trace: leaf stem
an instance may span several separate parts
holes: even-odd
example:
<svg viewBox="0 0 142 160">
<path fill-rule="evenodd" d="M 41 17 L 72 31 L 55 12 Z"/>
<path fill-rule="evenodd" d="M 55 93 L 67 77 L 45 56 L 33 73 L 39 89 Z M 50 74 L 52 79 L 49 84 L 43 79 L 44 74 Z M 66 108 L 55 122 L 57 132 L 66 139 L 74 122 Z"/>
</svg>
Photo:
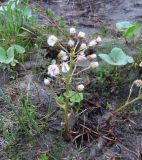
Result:
<svg viewBox="0 0 142 160">
<path fill-rule="evenodd" d="M 142 99 L 142 94 L 132 100 L 128 102 L 127 100 L 125 104 L 121 106 L 112 113 L 116 114 L 119 112 L 120 112 L 126 108 L 131 104 L 137 101 Z"/>
</svg>

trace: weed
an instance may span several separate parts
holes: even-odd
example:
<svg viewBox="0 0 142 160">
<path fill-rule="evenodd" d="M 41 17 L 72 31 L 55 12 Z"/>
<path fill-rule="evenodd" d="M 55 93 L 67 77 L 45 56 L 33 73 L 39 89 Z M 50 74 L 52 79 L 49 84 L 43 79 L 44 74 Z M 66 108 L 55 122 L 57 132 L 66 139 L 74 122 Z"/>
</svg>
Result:
<svg viewBox="0 0 142 160">
<path fill-rule="evenodd" d="M 27 36 L 27 34 L 29 34 L 28 29 L 26 29 L 26 26 L 33 26 L 34 22 L 33 18 L 32 17 L 32 12 L 30 8 L 28 7 L 26 3 L 24 4 L 23 4 L 18 0 L 14 0 L 16 1 L 9 1 L 6 5 L 2 6 L 1 5 L 0 12 L 0 19 L 2 23 L 0 23 L 0 40 L 3 47 L 7 47 L 12 44 L 20 44 L 26 46 L 29 40 Z M 21 40 L 22 38 L 22 42 Z"/>
<path fill-rule="evenodd" d="M 21 115 L 16 109 L 6 96 L 3 92 L 1 88 L 0 90 L 0 96 L 5 100 L 7 104 L 11 109 L 14 113 L 17 118 L 17 119 L 22 130 L 24 130 L 26 134 L 31 138 L 29 139 L 32 139 L 32 135 L 30 129 L 28 128 L 31 128 L 36 129 L 34 130 L 38 132 L 41 130 L 38 127 L 37 123 L 35 121 L 35 113 L 32 103 L 30 101 L 28 102 L 27 103 L 23 95 L 21 98 Z M 30 109 L 27 108 L 29 107 Z M 27 122 L 27 126 L 26 124 Z M 31 124 L 31 127 L 30 126 Z"/>
<path fill-rule="evenodd" d="M 79 32 L 78 36 L 76 33 L 76 29 L 71 27 L 70 31 L 70 35 L 72 39 L 69 40 L 68 45 L 68 49 L 61 44 L 57 37 L 53 36 L 53 35 L 49 37 L 47 41 L 48 45 L 52 47 L 57 44 L 62 49 L 58 55 L 58 57 L 62 64 L 58 65 L 57 66 L 56 61 L 52 61 L 52 65 L 49 65 L 48 70 L 48 75 L 49 75 L 56 78 L 61 73 L 63 73 L 61 74 L 63 81 L 64 79 L 65 87 L 65 92 L 59 96 L 58 97 L 55 93 L 57 103 L 64 111 L 64 119 L 63 126 L 64 134 L 67 135 L 68 131 L 68 121 L 70 106 L 72 106 L 76 103 L 80 103 L 83 99 L 83 95 L 84 85 L 79 83 L 76 87 L 76 91 L 72 90 L 72 86 L 73 80 L 77 76 L 81 74 L 83 72 L 91 68 L 95 68 L 98 66 L 98 62 L 94 62 L 95 58 L 96 58 L 96 54 L 91 54 L 86 57 L 85 53 L 84 53 L 87 49 L 92 48 L 98 44 L 101 40 L 101 38 L 100 37 L 91 41 L 88 45 L 88 46 L 84 43 L 82 43 L 82 41 L 85 37 L 85 33 L 83 32 Z M 80 63 L 84 63 L 88 60 L 89 65 L 84 67 L 83 69 L 78 71 L 77 68 L 81 67 L 83 65 Z M 51 79 L 45 79 L 44 81 L 45 85 L 49 86 L 50 84 Z M 61 71 L 60 73 L 60 70 L 58 66 L 61 66 Z"/>
</svg>

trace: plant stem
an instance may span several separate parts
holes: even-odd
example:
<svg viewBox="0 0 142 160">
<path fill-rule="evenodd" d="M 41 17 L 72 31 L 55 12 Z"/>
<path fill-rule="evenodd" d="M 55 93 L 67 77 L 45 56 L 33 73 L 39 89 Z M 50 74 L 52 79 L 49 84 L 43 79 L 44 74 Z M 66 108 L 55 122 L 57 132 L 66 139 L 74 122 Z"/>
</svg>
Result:
<svg viewBox="0 0 142 160">
<path fill-rule="evenodd" d="M 67 96 L 65 100 L 65 104 L 64 115 L 64 132 L 67 133 L 68 131 L 68 113 L 69 101 L 70 97 L 69 92 L 70 94 L 70 88 L 71 78 L 74 66 L 74 60 L 73 62 L 74 58 L 74 51 L 71 51 L 70 56 L 70 68 L 67 74 L 65 82 L 66 84 L 66 94 Z"/>
<path fill-rule="evenodd" d="M 127 106 L 137 101 L 142 99 L 142 95 L 139 96 L 132 100 L 128 102 L 128 101 L 123 105 L 114 111 L 114 114 L 118 113 L 119 112 L 120 112 L 126 108 L 127 108 Z"/>
</svg>

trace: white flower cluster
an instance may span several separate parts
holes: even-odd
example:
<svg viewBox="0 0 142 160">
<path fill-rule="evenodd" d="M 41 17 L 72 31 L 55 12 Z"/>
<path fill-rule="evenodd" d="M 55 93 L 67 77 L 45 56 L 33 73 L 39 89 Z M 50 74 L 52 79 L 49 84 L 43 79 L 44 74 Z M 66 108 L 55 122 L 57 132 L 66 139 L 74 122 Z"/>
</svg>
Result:
<svg viewBox="0 0 142 160">
<path fill-rule="evenodd" d="M 136 84 L 137 87 L 142 87 L 142 80 L 136 80 L 135 79 L 134 84 Z"/>
<path fill-rule="evenodd" d="M 73 50 L 74 54 L 74 64 L 76 65 L 79 63 L 87 60 L 91 62 L 90 63 L 89 68 L 95 68 L 100 64 L 96 61 L 93 61 L 97 58 L 96 54 L 93 54 L 86 56 L 85 53 L 89 48 L 97 47 L 95 46 L 102 41 L 101 37 L 98 36 L 96 39 L 91 40 L 88 44 L 84 43 L 85 38 L 86 36 L 84 32 L 79 32 L 78 35 L 75 28 L 70 28 L 69 32 L 70 36 L 70 40 L 68 42 L 66 47 L 63 46 L 60 42 L 58 38 L 53 35 L 49 36 L 47 40 L 48 45 L 52 47 L 53 47 L 57 44 L 61 44 L 59 45 L 62 49 L 57 56 L 61 63 L 62 64 L 52 64 L 48 66 L 48 75 L 52 77 L 57 77 L 61 72 L 64 74 L 66 74 L 70 69 L 70 55 Z M 77 87 L 77 89 L 80 91 L 84 89 L 84 87 L 82 84 Z M 50 80 L 49 82 L 48 79 L 45 79 L 44 82 L 46 85 L 50 84 Z"/>
</svg>

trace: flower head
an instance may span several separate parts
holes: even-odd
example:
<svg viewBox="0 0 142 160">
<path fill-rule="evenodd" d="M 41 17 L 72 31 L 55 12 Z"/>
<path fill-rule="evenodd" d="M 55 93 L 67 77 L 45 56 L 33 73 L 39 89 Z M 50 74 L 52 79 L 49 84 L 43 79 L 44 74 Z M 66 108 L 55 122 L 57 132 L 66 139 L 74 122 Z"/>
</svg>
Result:
<svg viewBox="0 0 142 160">
<path fill-rule="evenodd" d="M 64 61 L 68 60 L 68 56 L 66 52 L 62 50 L 61 50 L 58 55 L 58 59 L 59 58 Z"/>
<path fill-rule="evenodd" d="M 79 32 L 78 34 L 78 38 L 84 39 L 85 37 L 85 33 L 83 32 Z"/>
<path fill-rule="evenodd" d="M 44 84 L 48 86 L 49 84 L 50 86 L 50 80 L 47 78 L 44 79 Z"/>
<path fill-rule="evenodd" d="M 63 73 L 67 73 L 68 72 L 70 68 L 68 64 L 65 62 L 64 61 L 61 65 L 61 69 Z"/>
<path fill-rule="evenodd" d="M 89 60 L 93 60 L 97 57 L 96 54 L 90 54 L 92 55 L 88 55 L 87 58 Z"/>
<path fill-rule="evenodd" d="M 48 45 L 52 47 L 58 42 L 58 38 L 56 36 L 52 35 L 50 36 L 49 36 L 47 41 Z"/>
<path fill-rule="evenodd" d="M 100 36 L 98 36 L 96 40 L 97 43 L 102 42 L 102 40 Z"/>
<path fill-rule="evenodd" d="M 142 87 L 142 80 L 135 80 L 134 83 L 135 83 L 137 87 Z"/>
<path fill-rule="evenodd" d="M 73 36 L 76 34 L 76 29 L 74 28 L 70 28 L 70 35 Z"/>
<path fill-rule="evenodd" d="M 81 84 L 76 87 L 76 88 L 79 92 L 83 91 L 85 87 L 83 86 L 85 85 Z"/>
<path fill-rule="evenodd" d="M 99 66 L 99 63 L 97 62 L 91 62 L 89 66 L 91 68 L 95 68 Z"/>
<path fill-rule="evenodd" d="M 139 65 L 139 67 L 142 67 L 142 60 Z"/>
<path fill-rule="evenodd" d="M 77 62 L 79 63 L 87 60 L 88 59 L 84 56 L 86 55 L 81 54 L 83 55 L 78 55 L 77 58 Z"/>
<path fill-rule="evenodd" d="M 87 47 L 88 46 L 84 43 L 82 43 L 80 47 L 80 50 L 86 49 Z"/>
<path fill-rule="evenodd" d="M 55 64 L 51 64 L 53 65 L 49 65 L 48 70 L 48 75 L 50 75 L 52 77 L 57 77 L 55 76 L 59 75 L 60 71 L 59 72 L 59 67 Z"/>
<path fill-rule="evenodd" d="M 96 40 L 93 40 L 89 42 L 88 46 L 91 47 L 95 47 L 97 44 Z"/>
<path fill-rule="evenodd" d="M 68 42 L 68 46 L 71 47 L 73 47 L 75 43 L 74 40 L 70 39 Z"/>
<path fill-rule="evenodd" d="M 85 56 L 85 55 L 84 51 L 82 51 L 78 53 L 80 54 L 78 55 L 84 56 Z"/>
</svg>

